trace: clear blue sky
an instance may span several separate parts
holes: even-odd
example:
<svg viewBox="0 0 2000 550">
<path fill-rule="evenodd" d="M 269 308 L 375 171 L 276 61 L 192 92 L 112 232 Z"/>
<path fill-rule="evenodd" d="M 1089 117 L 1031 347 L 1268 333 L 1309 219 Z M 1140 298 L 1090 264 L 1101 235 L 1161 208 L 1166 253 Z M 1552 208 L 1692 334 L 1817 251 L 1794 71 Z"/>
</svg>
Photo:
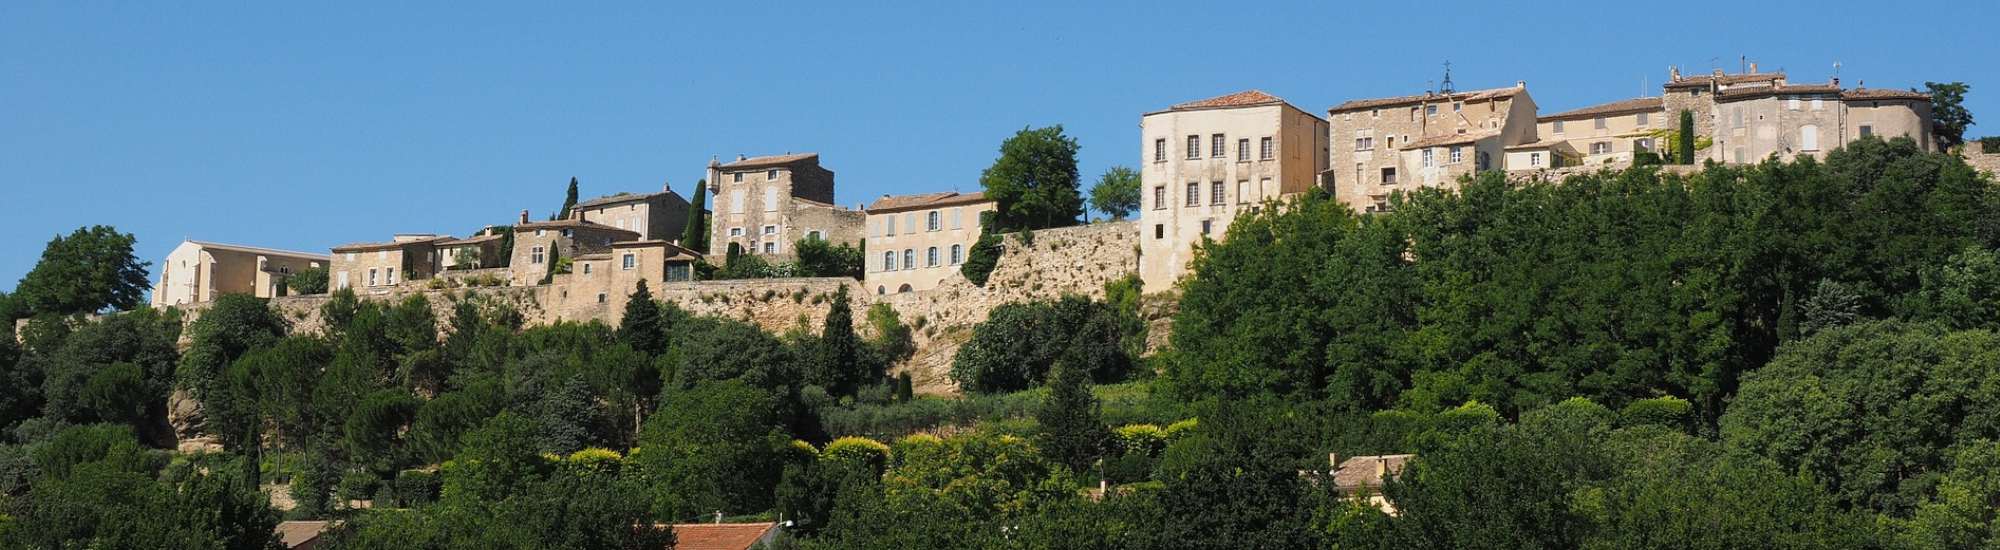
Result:
<svg viewBox="0 0 2000 550">
<path fill-rule="evenodd" d="M 2000 64 L 1992 61 L 2000 12 L 1994 3 L 1773 2 L 1593 3 L 1428 2 L 1420 13 L 1400 3 L 1180 2 L 1071 2 L 775 3 L 502 3 L 448 7 L 340 4 L 328 10 L 267 4 L 0 2 L 0 209 L 0 289 L 11 289 L 52 236 L 89 224 L 109 224 L 138 236 L 140 256 L 156 263 L 184 238 L 317 251 L 345 242 L 381 240 L 396 232 L 467 233 L 485 224 L 509 222 L 523 207 L 542 217 L 559 205 L 569 177 L 580 177 L 584 196 L 657 189 L 664 179 L 686 194 L 710 157 L 815 150 L 837 175 L 838 202 L 852 206 L 884 193 L 974 189 L 1002 139 L 1024 126 L 1061 124 L 1082 143 L 1081 168 L 1089 182 L 1108 167 L 1139 160 L 1138 115 L 1180 101 L 1259 87 L 1316 113 L 1344 99 L 1422 92 L 1448 59 L 1461 89 L 1526 82 L 1545 112 L 1656 92 L 1671 63 L 1698 72 L 1747 56 L 1798 81 L 1823 81 L 1840 61 L 1844 83 L 1903 88 L 1932 80 L 1969 82 L 1974 115 L 2000 121 Z"/>
</svg>

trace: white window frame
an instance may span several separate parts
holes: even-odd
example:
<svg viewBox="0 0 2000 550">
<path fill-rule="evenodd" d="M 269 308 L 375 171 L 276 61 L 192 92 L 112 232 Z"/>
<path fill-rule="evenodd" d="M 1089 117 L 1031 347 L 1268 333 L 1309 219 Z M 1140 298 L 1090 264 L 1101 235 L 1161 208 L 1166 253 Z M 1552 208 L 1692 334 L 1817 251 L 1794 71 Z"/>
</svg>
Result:
<svg viewBox="0 0 2000 550">
<path fill-rule="evenodd" d="M 1260 160 L 1270 160 L 1275 158 L 1275 142 L 1273 138 L 1268 136 L 1261 138 L 1260 146 Z"/>
<path fill-rule="evenodd" d="M 926 213 L 926 223 L 928 231 L 938 231 L 943 229 L 942 215 L 941 211 L 933 210 Z"/>
<path fill-rule="evenodd" d="M 952 244 L 949 249 L 949 253 L 950 265 L 960 265 L 963 260 L 963 245 L 959 244 Z"/>
<path fill-rule="evenodd" d="M 1463 161 L 1463 146 L 1451 146 L 1448 151 L 1450 164 L 1457 164 Z"/>
<path fill-rule="evenodd" d="M 1200 135 L 1187 135 L 1186 143 L 1185 160 L 1197 160 L 1201 158 Z"/>
<path fill-rule="evenodd" d="M 940 257 L 938 247 L 934 246 L 927 247 L 926 262 L 926 267 L 938 267 L 940 264 Z"/>
<path fill-rule="evenodd" d="M 624 253 L 621 258 L 621 270 L 628 271 L 635 270 L 638 266 L 638 262 L 637 255 L 633 253 Z"/>
</svg>

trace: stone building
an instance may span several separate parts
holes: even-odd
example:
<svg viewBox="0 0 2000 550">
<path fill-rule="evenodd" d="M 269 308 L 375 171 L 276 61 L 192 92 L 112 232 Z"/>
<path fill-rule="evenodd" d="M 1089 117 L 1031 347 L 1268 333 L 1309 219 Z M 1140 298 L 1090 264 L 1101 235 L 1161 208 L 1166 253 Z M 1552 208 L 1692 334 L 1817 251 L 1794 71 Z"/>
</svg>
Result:
<svg viewBox="0 0 2000 550">
<path fill-rule="evenodd" d="M 399 234 L 388 242 L 358 243 L 333 247 L 329 289 L 352 288 L 359 294 L 383 292 L 404 282 L 428 279 L 440 271 L 442 264 L 438 244 L 453 240 L 453 237 L 431 234 Z"/>
<path fill-rule="evenodd" d="M 1505 167 L 1510 171 L 1543 169 L 1577 165 L 1630 164 L 1638 151 L 1649 151 L 1659 153 L 1666 144 L 1660 142 L 1666 137 L 1662 132 L 1676 127 L 1679 119 L 1667 120 L 1661 97 L 1642 97 L 1595 105 L 1539 117 L 1537 125 L 1538 142 L 1509 147 Z"/>
<path fill-rule="evenodd" d="M 1328 111 L 1332 149 L 1330 178 L 1335 197 L 1359 212 L 1387 209 L 1392 193 L 1426 187 L 1456 188 L 1459 177 L 1479 171 L 1505 169 L 1506 148 L 1537 142 L 1536 106 L 1523 81 L 1514 86 L 1462 92 L 1429 92 L 1419 95 L 1353 100 L 1336 105 Z"/>
<path fill-rule="evenodd" d="M 1677 68 L 1670 68 L 1669 82 L 1663 86 L 1663 114 L 1677 118 L 1683 109 L 1695 113 L 1697 135 L 1711 139 L 1712 145 L 1696 154 L 1697 159 L 1729 163 L 1754 163 L 1769 158 L 1790 159 L 1802 156 L 1822 157 L 1830 150 L 1866 136 L 1911 138 L 1927 151 L 1937 149 L 1928 94 L 1911 91 L 1857 88 L 1844 90 L 1838 78 L 1822 84 L 1792 84 L 1783 73 L 1759 73 L 1754 62 L 1744 74 L 1727 74 L 1718 70 L 1709 75 L 1682 76 Z"/>
<path fill-rule="evenodd" d="M 936 287 L 942 279 L 955 275 L 983 231 L 980 222 L 983 213 L 997 211 L 997 201 L 985 197 L 983 193 L 941 192 L 911 195 L 884 196 L 866 208 L 869 256 L 864 259 L 864 283 L 877 294 L 926 290 Z"/>
<path fill-rule="evenodd" d="M 637 232 L 645 239 L 674 241 L 681 239 L 685 231 L 690 208 L 689 202 L 664 184 L 660 192 L 647 194 L 623 193 L 594 199 L 577 204 L 574 208 L 584 221 Z"/>
<path fill-rule="evenodd" d="M 507 236 L 489 226 L 476 235 L 461 239 L 451 239 L 440 241 L 436 244 L 439 252 L 440 269 L 448 271 L 498 268 L 504 267 L 508 258 L 504 257 L 502 247 Z"/>
<path fill-rule="evenodd" d="M 658 240 L 616 241 L 602 251 L 587 252 L 574 257 L 570 274 L 558 276 L 554 281 L 560 288 L 555 298 L 565 303 L 591 303 L 604 304 L 616 311 L 621 310 L 640 280 L 646 280 L 651 289 L 658 289 L 667 283 L 689 282 L 696 279 L 694 264 L 703 261 L 702 254 L 670 242 Z"/>
<path fill-rule="evenodd" d="M 516 286 L 541 284 L 563 258 L 575 260 L 586 254 L 609 252 L 614 242 L 640 240 L 640 234 L 633 230 L 617 228 L 583 220 L 578 213 L 567 219 L 536 222 L 528 221 L 528 213 L 524 209 L 514 230 L 515 241 L 509 266 L 509 283 Z"/>
<path fill-rule="evenodd" d="M 1221 239 L 1237 213 L 1258 208 L 1263 202 L 1310 190 L 1327 167 L 1327 122 L 1268 93 L 1252 90 L 1177 105 L 1141 116 L 1142 196 L 1139 219 L 1140 241 L 1140 274 L 1147 292 L 1169 289 L 1182 275 L 1196 245 L 1207 239 Z"/>
<path fill-rule="evenodd" d="M 188 240 L 176 247 L 160 265 L 160 277 L 151 291 L 151 303 L 155 308 L 209 302 L 223 294 L 232 293 L 250 294 L 260 298 L 268 298 L 286 295 L 285 278 L 291 274 L 302 270 L 329 266 L 330 257 L 326 255 L 238 245 Z"/>
<path fill-rule="evenodd" d="M 863 212 L 834 206 L 834 173 L 820 166 L 816 152 L 747 158 L 739 156 L 737 160 L 726 164 L 711 161 L 707 173 L 709 190 L 715 201 L 708 250 L 719 255 L 727 252 L 733 243 L 745 253 L 769 256 L 774 262 L 791 259 L 791 245 L 798 240 L 814 236 L 835 243 L 858 244 L 865 216 Z"/>
</svg>

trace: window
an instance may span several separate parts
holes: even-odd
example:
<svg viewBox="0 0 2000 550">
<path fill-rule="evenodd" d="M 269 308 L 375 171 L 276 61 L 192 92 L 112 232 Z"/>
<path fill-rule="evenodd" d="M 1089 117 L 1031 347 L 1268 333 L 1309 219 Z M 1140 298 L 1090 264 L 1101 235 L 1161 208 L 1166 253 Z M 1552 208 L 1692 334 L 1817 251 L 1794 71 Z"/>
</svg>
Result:
<svg viewBox="0 0 2000 550">
<path fill-rule="evenodd" d="M 1155 239 L 1164 239 L 1164 224 L 1155 224 Z"/>
<path fill-rule="evenodd" d="M 1392 185 L 1397 183 L 1397 169 L 1393 167 L 1386 167 L 1381 169 L 1381 183 L 1384 185 Z"/>
<path fill-rule="evenodd" d="M 1225 198 L 1225 189 L 1223 181 L 1215 181 L 1211 183 L 1209 203 L 1212 205 L 1222 205 L 1226 203 Z"/>
<path fill-rule="evenodd" d="M 536 246 L 531 248 L 531 264 L 543 264 L 545 260 L 545 249 L 541 246 Z"/>
<path fill-rule="evenodd" d="M 608 294 L 600 292 L 596 297 L 597 303 L 606 303 L 608 299 Z"/>
<path fill-rule="evenodd" d="M 1214 158 L 1223 158 L 1225 155 L 1225 135 L 1219 133 L 1211 135 L 1211 151 L 1210 156 Z"/>
<path fill-rule="evenodd" d="M 1594 129 L 1601 130 L 1607 129 L 1607 119 L 1604 117 L 1598 117 L 1594 119 L 1593 125 Z"/>
<path fill-rule="evenodd" d="M 1800 139 L 1801 149 L 1805 151 L 1815 151 L 1819 150 L 1819 141 L 1817 133 L 1817 127 L 1813 125 L 1808 125 L 1800 127 Z"/>
<path fill-rule="evenodd" d="M 882 271 L 892 271 L 896 270 L 896 257 L 895 252 L 891 251 L 884 252 L 883 259 Z"/>
<path fill-rule="evenodd" d="M 352 252 L 349 252 L 344 254 L 345 261 L 351 262 L 356 260 L 356 254 Z"/>
<path fill-rule="evenodd" d="M 544 230 L 542 229 L 536 229 L 535 232 L 535 236 L 539 237 L 544 235 Z"/>
<path fill-rule="evenodd" d="M 663 281 L 672 282 L 688 281 L 692 280 L 692 265 L 689 263 L 671 263 L 666 266 L 666 270 L 663 277 Z"/>
<path fill-rule="evenodd" d="M 1413 122 L 1418 120 L 1419 107 L 1411 107 L 1409 111 L 1409 120 Z"/>
<path fill-rule="evenodd" d="M 764 254 L 775 254 L 778 252 L 777 243 L 773 241 L 768 241 L 763 243 L 762 248 Z"/>
<path fill-rule="evenodd" d="M 740 227 L 730 227 L 728 233 L 730 237 L 740 237 L 744 235 L 744 228 Z"/>
<path fill-rule="evenodd" d="M 927 213 L 927 227 L 929 231 L 937 231 L 942 229 L 942 214 L 938 211 L 931 211 Z"/>
<path fill-rule="evenodd" d="M 1156 186 L 1153 191 L 1153 205 L 1154 209 L 1162 209 L 1166 207 L 1165 198 L 1165 186 Z"/>
<path fill-rule="evenodd" d="M 732 183 L 742 183 L 743 174 L 741 172 L 732 174 Z"/>
<path fill-rule="evenodd" d="M 1184 199 L 1184 205 L 1189 207 L 1198 206 L 1200 202 L 1199 197 L 1199 183 L 1195 182 L 1190 182 L 1186 184 L 1186 191 Z"/>
<path fill-rule="evenodd" d="M 1476 161 L 1476 169 L 1482 171 L 1489 170 L 1491 165 L 1489 152 L 1477 152 Z"/>
<path fill-rule="evenodd" d="M 1426 148 L 1421 151 L 1422 166 L 1427 168 L 1436 166 L 1434 156 L 1434 149 L 1430 148 Z"/>
<path fill-rule="evenodd" d="M 1451 146 L 1449 149 L 1449 163 L 1456 164 L 1463 161 L 1463 157 L 1462 146 Z"/>
<path fill-rule="evenodd" d="M 1386 147 L 1392 149 L 1395 147 L 1396 137 L 1397 136 L 1391 135 L 1386 137 Z"/>
<path fill-rule="evenodd" d="M 914 212 L 904 214 L 903 219 L 903 226 L 907 228 L 907 231 L 912 233 L 916 232 L 917 225 Z"/>
<path fill-rule="evenodd" d="M 589 263 L 582 263 L 582 273 L 587 275 L 592 273 L 593 264 Z"/>
<path fill-rule="evenodd" d="M 1790 110 L 1801 110 L 1801 101 L 1798 97 L 1787 98 L 1787 108 Z"/>
<path fill-rule="evenodd" d="M 963 227 L 962 221 L 963 217 L 963 208 L 953 208 L 951 211 L 951 228 L 955 230 Z"/>
<path fill-rule="evenodd" d="M 962 245 L 956 244 L 950 245 L 949 253 L 950 265 L 958 265 L 962 263 L 963 259 L 963 249 Z"/>
<path fill-rule="evenodd" d="M 1596 155 L 1612 153 L 1612 148 L 1610 142 L 1595 142 L 1590 144 L 1590 154 Z"/>
<path fill-rule="evenodd" d="M 1250 142 L 1248 138 L 1239 138 L 1237 145 L 1238 154 L 1236 159 L 1241 162 L 1250 160 Z"/>
<path fill-rule="evenodd" d="M 892 236 L 897 235 L 896 224 L 896 219 L 894 215 L 888 215 L 884 221 L 885 235 Z"/>
<path fill-rule="evenodd" d="M 1458 112 L 1462 111 L 1463 102 L 1454 102 L 1452 105 L 1452 109 L 1454 112 Z"/>
<path fill-rule="evenodd" d="M 762 235 L 768 236 L 777 234 L 777 225 L 765 225 L 762 229 Z"/>
<path fill-rule="evenodd" d="M 375 268 L 370 268 L 368 272 L 367 286 L 373 287 L 379 285 L 378 276 L 378 270 Z"/>
<path fill-rule="evenodd" d="M 1205 219 L 1200 222 L 1200 231 L 1202 235 L 1210 235 L 1212 228 L 1212 220 Z"/>
<path fill-rule="evenodd" d="M 914 249 L 905 249 L 903 252 L 903 258 L 902 269 L 915 269 Z"/>
<path fill-rule="evenodd" d="M 1369 151 L 1373 149 L 1373 137 L 1362 137 L 1360 138 L 1356 138 L 1354 148 L 1355 151 Z"/>
<path fill-rule="evenodd" d="M 1262 137 L 1260 143 L 1260 159 L 1265 160 L 1269 160 L 1275 158 L 1275 145 L 1272 137 Z"/>
<path fill-rule="evenodd" d="M 774 180 L 778 178 L 779 170 L 773 169 L 767 170 L 766 180 Z"/>
<path fill-rule="evenodd" d="M 1654 143 L 1652 138 L 1642 138 L 1634 140 L 1634 151 L 1654 151 Z"/>
<path fill-rule="evenodd" d="M 396 272 L 396 268 L 390 267 L 385 270 L 386 276 L 386 283 L 389 285 L 393 285 L 397 284 Z"/>
<path fill-rule="evenodd" d="M 1198 135 L 1190 135 L 1186 137 L 1185 159 L 1194 160 L 1200 158 L 1200 144 Z"/>
<path fill-rule="evenodd" d="M 807 232 L 806 237 L 811 240 L 824 240 L 823 233 L 819 230 L 811 230 Z"/>
<path fill-rule="evenodd" d="M 342 271 L 337 274 L 337 280 L 336 289 L 343 289 L 350 288 L 349 273 L 346 271 Z"/>
<path fill-rule="evenodd" d="M 940 258 L 939 249 L 934 246 L 927 248 L 926 263 L 926 267 L 936 267 L 940 265 Z"/>
<path fill-rule="evenodd" d="M 622 262 L 621 269 L 627 271 L 634 270 L 637 266 L 637 258 L 635 254 L 630 253 L 622 254 Z"/>
<path fill-rule="evenodd" d="M 1636 124 L 1640 126 L 1647 126 L 1650 122 L 1649 113 L 1639 113 L 1635 115 Z"/>
<path fill-rule="evenodd" d="M 1859 133 L 1860 137 L 1870 137 L 1874 135 L 1873 130 L 1871 125 L 1859 125 Z"/>
<path fill-rule="evenodd" d="M 1154 162 L 1164 162 L 1166 159 L 1165 138 L 1156 138 L 1154 145 Z"/>
<path fill-rule="evenodd" d="M 774 186 L 769 186 L 764 189 L 764 211 L 776 211 L 778 208 L 778 188 Z"/>
<path fill-rule="evenodd" d="M 1532 167 L 1536 167 L 1541 166 L 1541 153 L 1537 152 L 1531 152 L 1529 155 L 1529 165 Z"/>
<path fill-rule="evenodd" d="M 1433 116 L 1437 114 L 1437 105 L 1426 105 L 1424 108 L 1425 116 Z"/>
<path fill-rule="evenodd" d="M 1820 98 L 1815 98 L 1811 100 L 1811 110 L 1817 111 L 1822 110 L 1823 106 L 1823 100 Z"/>
<path fill-rule="evenodd" d="M 1556 134 L 1560 134 L 1564 133 L 1564 121 L 1559 120 L 1553 122 L 1552 132 Z"/>
<path fill-rule="evenodd" d="M 378 252 L 377 260 L 384 260 L 388 259 L 388 250 L 382 250 Z"/>
<path fill-rule="evenodd" d="M 1379 118 L 1380 109 L 1372 109 L 1371 112 L 1371 118 Z"/>
<path fill-rule="evenodd" d="M 745 189 L 731 189 L 730 204 L 730 212 L 739 214 L 744 212 L 745 194 Z"/>
</svg>

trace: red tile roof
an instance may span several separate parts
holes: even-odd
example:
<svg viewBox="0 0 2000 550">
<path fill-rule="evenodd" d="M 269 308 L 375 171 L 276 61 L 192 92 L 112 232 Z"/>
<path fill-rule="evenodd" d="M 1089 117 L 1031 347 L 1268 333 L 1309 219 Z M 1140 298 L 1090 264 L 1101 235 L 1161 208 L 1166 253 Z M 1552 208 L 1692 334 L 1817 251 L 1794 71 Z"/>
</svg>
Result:
<svg viewBox="0 0 2000 550">
<path fill-rule="evenodd" d="M 757 543 L 770 531 L 776 528 L 776 523 L 713 523 L 709 524 L 676 524 L 672 526 L 676 539 L 675 550 L 747 550 Z"/>
<path fill-rule="evenodd" d="M 559 228 L 581 229 L 602 232 L 612 232 L 628 234 L 635 238 L 639 236 L 640 233 L 593 222 L 571 218 L 559 220 L 530 222 L 516 225 L 517 231 L 521 229 L 544 229 Z"/>
<path fill-rule="evenodd" d="M 1685 88 L 1706 87 L 1712 84 L 1719 84 L 1723 85 L 1753 82 L 1767 82 L 1785 79 L 1784 73 L 1780 72 L 1774 73 L 1763 73 L 1704 75 L 1690 76 L 1664 84 L 1664 88 Z"/>
<path fill-rule="evenodd" d="M 1526 90 L 1522 85 L 1447 94 L 1429 93 L 1417 95 L 1351 100 L 1332 107 L 1328 113 L 1335 113 L 1363 109 L 1387 107 L 1428 102 L 1459 101 L 1477 101 L 1510 98 Z"/>
<path fill-rule="evenodd" d="M 670 189 L 655 193 L 621 193 L 597 198 L 581 202 L 573 207 L 577 209 L 591 208 L 596 207 L 650 199 L 663 196 L 674 198 L 679 198 L 678 194 Z"/>
<path fill-rule="evenodd" d="M 983 202 L 987 201 L 982 192 L 965 193 L 953 192 L 931 193 L 891 196 L 884 196 L 868 206 L 866 210 L 871 213 L 918 208 L 930 208 Z"/>
<path fill-rule="evenodd" d="M 1924 100 L 1928 102 L 1930 95 L 1912 90 L 1874 89 L 1857 88 L 1843 92 L 1842 97 L 1849 100 L 1870 100 L 1893 99 Z"/>
<path fill-rule="evenodd" d="M 1407 454 L 1392 455 L 1358 456 L 1349 458 L 1341 462 L 1333 475 L 1335 488 L 1342 493 L 1353 493 L 1364 489 L 1377 490 L 1382 487 L 1385 477 L 1399 477 L 1409 461 L 1415 455 Z"/>
<path fill-rule="evenodd" d="M 1655 111 L 1664 110 L 1662 97 L 1643 97 L 1605 103 L 1557 113 L 1540 117 L 1540 120 L 1562 120 L 1631 113 Z"/>
<path fill-rule="evenodd" d="M 788 165 L 818 157 L 818 153 L 800 153 L 796 154 L 773 155 L 745 158 L 720 165 L 718 168 L 726 170 L 756 168 Z"/>
<path fill-rule="evenodd" d="M 1284 100 L 1260 90 L 1253 89 L 1201 100 L 1186 102 L 1173 105 L 1169 109 L 1175 111 L 1258 106 L 1281 104 Z"/>
<path fill-rule="evenodd" d="M 314 542 L 334 523 L 330 521 L 282 521 L 276 525 L 274 531 L 286 548 L 298 548 L 306 544 Z"/>
</svg>

